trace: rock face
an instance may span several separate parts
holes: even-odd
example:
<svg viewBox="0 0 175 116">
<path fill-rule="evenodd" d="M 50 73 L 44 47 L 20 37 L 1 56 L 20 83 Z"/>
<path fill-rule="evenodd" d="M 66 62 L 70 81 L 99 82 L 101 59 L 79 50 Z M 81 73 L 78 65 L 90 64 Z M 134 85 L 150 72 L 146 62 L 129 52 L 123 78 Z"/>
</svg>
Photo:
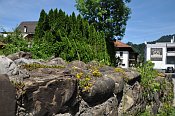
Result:
<svg viewBox="0 0 175 116">
<path fill-rule="evenodd" d="M 94 106 L 92 107 L 89 106 L 86 102 L 82 100 L 80 104 L 79 111 L 76 115 L 77 116 L 117 116 L 118 112 L 117 108 L 118 104 L 118 102 L 116 98 L 117 97 L 112 96 L 114 97 L 110 97 L 109 99 L 102 103 Z"/>
<path fill-rule="evenodd" d="M 123 90 L 124 93 L 120 104 L 118 110 L 119 116 L 122 116 L 122 114 L 127 113 L 127 115 L 135 115 L 139 112 L 143 110 L 143 109 L 147 107 L 146 106 L 143 96 L 142 89 L 139 83 L 137 82 L 135 83 L 133 84 L 135 85 L 130 85 L 126 84 Z"/>
<path fill-rule="evenodd" d="M 71 76 L 67 77 L 63 76 L 62 78 L 58 77 L 53 77 L 55 78 L 50 77 L 46 77 L 42 78 L 42 77 L 39 78 L 29 79 L 25 81 L 24 82 L 26 86 L 25 87 L 24 102 L 24 106 L 23 106 L 26 110 L 26 111 L 31 113 L 32 115 L 39 116 L 44 116 L 48 115 L 48 116 L 59 113 L 59 112 L 63 112 L 63 113 L 70 110 L 69 108 L 74 106 L 76 104 L 75 101 L 75 96 L 77 93 L 77 80 L 72 78 Z"/>
<path fill-rule="evenodd" d="M 99 63 L 94 61 L 87 64 L 83 62 L 79 61 L 75 61 L 68 63 L 60 58 L 55 58 L 51 60 L 42 62 L 44 61 L 30 59 L 20 58 L 13 61 L 6 57 L 2 56 L 0 58 L 0 73 L 4 74 L 8 74 L 10 77 L 14 77 L 13 81 L 18 80 L 18 78 L 23 78 L 19 81 L 16 81 L 16 86 L 17 110 L 15 111 L 15 99 L 14 88 L 9 83 L 8 76 L 0 75 L 0 90 L 7 89 L 11 91 L 10 93 L 0 94 L 4 102 L 0 102 L 0 106 L 4 106 L 7 104 L 12 113 L 10 116 L 16 113 L 20 116 L 124 116 L 122 115 L 132 116 L 136 115 L 140 112 L 145 110 L 147 104 L 151 101 L 152 106 L 151 107 L 153 114 L 156 114 L 161 106 L 161 99 L 165 99 L 171 92 L 172 84 L 170 79 L 165 78 L 156 78 L 157 82 L 168 85 L 163 89 L 159 92 L 155 92 L 150 99 L 146 101 L 143 94 L 143 88 L 140 83 L 140 76 L 138 72 L 133 70 L 124 70 L 124 72 L 116 72 L 115 68 L 108 66 L 104 66 Z M 5 83 L 1 83 L 1 77 Z M 34 63 L 37 65 L 28 65 Z M 23 67 L 24 63 L 27 68 Z M 12 105 L 8 105 L 10 101 Z M 5 111 L 7 110 L 5 108 L 2 112 Z M 8 85 L 2 85 L 6 83 Z M 1 113 L 1 107 L 0 112 Z"/>
<path fill-rule="evenodd" d="M 9 79 L 7 75 L 0 74 L 0 116 L 15 116 L 16 114 L 16 94 L 14 86 L 11 85 L 13 84 L 11 84 Z"/>
<path fill-rule="evenodd" d="M 15 63 L 10 59 L 4 56 L 0 56 L 0 74 L 6 74 L 10 76 L 18 74 L 18 69 Z"/>
</svg>

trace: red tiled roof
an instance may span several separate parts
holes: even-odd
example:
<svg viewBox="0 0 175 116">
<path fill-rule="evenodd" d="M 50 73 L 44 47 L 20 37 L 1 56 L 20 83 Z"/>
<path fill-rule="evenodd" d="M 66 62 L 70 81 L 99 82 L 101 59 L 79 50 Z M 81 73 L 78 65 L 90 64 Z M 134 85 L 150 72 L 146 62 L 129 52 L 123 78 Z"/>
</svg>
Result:
<svg viewBox="0 0 175 116">
<path fill-rule="evenodd" d="M 130 48 L 132 47 L 128 45 L 124 43 L 123 43 L 120 41 L 116 40 L 114 43 L 114 46 L 120 48 Z"/>
</svg>

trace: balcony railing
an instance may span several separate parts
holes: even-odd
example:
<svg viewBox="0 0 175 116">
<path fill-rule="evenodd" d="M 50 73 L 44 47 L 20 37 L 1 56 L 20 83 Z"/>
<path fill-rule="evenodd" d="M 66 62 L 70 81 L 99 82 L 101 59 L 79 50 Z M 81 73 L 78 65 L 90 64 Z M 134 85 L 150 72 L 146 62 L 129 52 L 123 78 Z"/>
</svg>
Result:
<svg viewBox="0 0 175 116">
<path fill-rule="evenodd" d="M 167 52 L 167 56 L 175 56 L 175 50 L 174 52 L 170 51 L 172 52 Z"/>
</svg>

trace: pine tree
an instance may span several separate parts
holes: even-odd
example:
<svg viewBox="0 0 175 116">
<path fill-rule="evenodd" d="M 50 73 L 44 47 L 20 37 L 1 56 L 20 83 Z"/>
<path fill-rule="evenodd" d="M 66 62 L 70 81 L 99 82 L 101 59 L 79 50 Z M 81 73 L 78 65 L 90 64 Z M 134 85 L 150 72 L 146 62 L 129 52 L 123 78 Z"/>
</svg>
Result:
<svg viewBox="0 0 175 116">
<path fill-rule="evenodd" d="M 45 32 L 46 31 L 50 29 L 48 18 L 47 14 L 43 9 L 40 14 L 40 16 L 37 26 L 35 30 L 35 35 L 34 39 L 37 41 L 42 41 L 39 39 L 41 39 Z"/>
<path fill-rule="evenodd" d="M 81 60 L 85 62 L 88 62 L 95 59 L 101 61 L 108 62 L 108 55 L 106 51 L 106 45 L 104 33 L 96 31 L 94 25 L 88 23 L 88 21 L 83 19 L 80 15 L 76 16 L 74 12 L 70 15 L 71 16 L 65 14 L 60 8 L 59 12 L 57 9 L 53 10 L 51 9 L 47 15 L 43 9 L 40 14 L 40 17 L 36 30 L 35 40 L 38 42 L 35 41 L 32 50 L 36 57 L 46 58 L 50 56 L 54 55 L 57 57 L 61 57 L 66 60 L 68 61 L 77 60 Z"/>
</svg>

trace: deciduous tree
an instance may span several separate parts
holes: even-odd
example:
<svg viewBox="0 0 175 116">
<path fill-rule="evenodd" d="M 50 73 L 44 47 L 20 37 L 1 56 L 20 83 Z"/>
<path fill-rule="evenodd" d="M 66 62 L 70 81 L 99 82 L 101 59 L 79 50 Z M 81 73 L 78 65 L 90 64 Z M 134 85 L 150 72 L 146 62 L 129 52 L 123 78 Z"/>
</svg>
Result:
<svg viewBox="0 0 175 116">
<path fill-rule="evenodd" d="M 108 53 L 110 54 L 111 58 L 111 62 L 114 62 L 115 58 L 114 55 L 115 51 L 113 45 L 112 39 L 114 36 L 120 38 L 122 38 L 124 35 L 127 22 L 128 18 L 129 20 L 129 15 L 131 12 L 131 10 L 127 7 L 126 3 L 128 3 L 131 1 L 129 0 L 76 0 L 76 6 L 79 11 L 83 16 L 86 19 L 92 24 L 95 26 L 98 31 L 102 31 L 105 33 L 107 46 L 108 48 Z"/>
</svg>

